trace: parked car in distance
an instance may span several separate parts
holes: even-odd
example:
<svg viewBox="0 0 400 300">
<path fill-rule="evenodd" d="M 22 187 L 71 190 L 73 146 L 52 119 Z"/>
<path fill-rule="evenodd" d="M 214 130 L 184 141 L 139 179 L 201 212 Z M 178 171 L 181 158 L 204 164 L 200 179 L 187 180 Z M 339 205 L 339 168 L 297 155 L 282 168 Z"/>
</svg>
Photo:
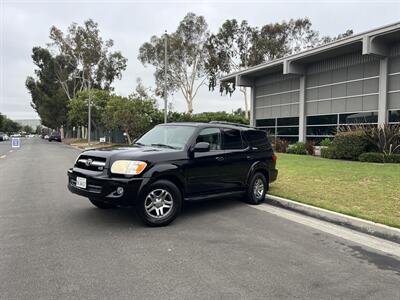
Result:
<svg viewBox="0 0 400 300">
<path fill-rule="evenodd" d="M 49 138 L 47 138 L 49 142 L 54 141 L 62 142 L 61 141 L 61 134 L 57 132 L 54 132 L 50 134 L 51 135 L 47 137 Z M 46 140 L 46 137 L 45 138 Z"/>
<path fill-rule="evenodd" d="M 5 141 L 9 140 L 9 138 L 7 134 L 2 132 L 0 132 L 0 141 Z"/>
<path fill-rule="evenodd" d="M 15 137 L 18 138 L 19 136 L 19 138 L 23 136 L 19 133 L 15 133 L 17 134 L 12 134 L 11 137 Z"/>
<path fill-rule="evenodd" d="M 141 137 L 130 147 L 114 149 L 87 150 L 80 154 L 73 167 L 68 170 L 68 187 L 71 192 L 88 198 L 93 205 L 101 209 L 134 206 L 141 219 L 150 226 L 163 226 L 173 221 L 179 213 L 183 202 L 234 196 L 241 196 L 247 203 L 256 204 L 263 202 L 270 183 L 277 179 L 276 157 L 264 131 L 237 124 L 217 122 L 209 123 L 171 123 L 156 126 Z"/>
</svg>

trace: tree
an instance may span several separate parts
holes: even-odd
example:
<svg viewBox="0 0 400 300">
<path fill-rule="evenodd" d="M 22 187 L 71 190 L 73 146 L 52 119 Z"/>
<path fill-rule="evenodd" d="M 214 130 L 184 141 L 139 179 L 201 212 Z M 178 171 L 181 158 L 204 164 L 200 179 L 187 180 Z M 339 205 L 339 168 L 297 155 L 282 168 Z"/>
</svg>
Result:
<svg viewBox="0 0 400 300">
<path fill-rule="evenodd" d="M 100 127 L 104 125 L 103 117 L 107 103 L 112 97 L 109 91 L 105 90 L 91 89 L 93 90 L 85 90 L 80 92 L 76 94 L 75 98 L 71 99 L 68 106 L 68 119 L 71 125 L 77 126 L 77 127 L 86 125 L 88 120 L 88 107 L 89 93 L 91 96 L 91 120 L 92 124 L 96 127 Z M 81 136 L 84 136 L 83 131 Z"/>
<path fill-rule="evenodd" d="M 167 49 L 168 55 L 168 77 L 166 83 L 164 76 L 165 66 L 164 59 L 165 49 L 164 45 L 166 36 L 155 36 L 151 37 L 150 41 L 145 43 L 140 47 L 139 52 L 138 59 L 145 65 L 149 64 L 155 67 L 156 94 L 160 96 L 164 96 L 164 86 L 169 94 L 179 90 L 185 98 L 187 105 L 187 111 L 190 115 L 193 111 L 193 102 L 197 94 L 199 89 L 204 83 L 206 79 L 206 73 L 205 66 L 207 51 L 205 45 L 209 37 L 208 26 L 203 16 L 197 16 L 193 13 L 188 13 L 180 23 L 176 31 L 168 36 L 168 45 Z"/>
<path fill-rule="evenodd" d="M 21 129 L 21 125 L 18 123 L 10 119 L 5 116 L 3 116 L 3 123 L 2 128 L 1 130 L 9 134 L 19 132 Z"/>
<path fill-rule="evenodd" d="M 32 127 L 28 125 L 26 125 L 22 127 L 22 131 L 23 131 L 29 134 L 33 133 L 34 131 Z"/>
<path fill-rule="evenodd" d="M 4 128 L 5 116 L 0 113 L 0 132 L 4 131 L 3 126 Z"/>
<path fill-rule="evenodd" d="M 132 139 L 137 137 L 154 125 L 152 117 L 153 115 L 157 114 L 157 109 L 153 100 L 143 100 L 132 98 L 128 98 L 117 96 L 113 96 L 108 102 L 105 109 L 104 119 L 107 129 L 119 129 L 125 132 L 127 136 L 128 142 L 130 144 L 132 143 Z"/>
<path fill-rule="evenodd" d="M 207 42 L 208 56 L 206 64 L 206 69 L 209 76 L 209 89 L 213 91 L 217 84 L 217 78 L 229 73 L 242 70 L 247 68 L 253 66 L 314 47 L 328 41 L 327 37 L 320 38 L 318 32 L 312 29 L 312 22 L 307 18 L 299 18 L 299 19 L 267 24 L 260 28 L 249 26 L 246 20 L 240 23 L 234 19 L 225 21 L 216 34 L 212 34 Z M 235 89 L 235 84 L 220 84 L 220 93 L 232 94 Z M 248 107 L 248 89 L 241 86 L 240 91 L 244 94 L 245 106 L 245 115 L 248 117 L 249 112 Z M 341 36 L 352 34 L 351 29 Z"/>
<path fill-rule="evenodd" d="M 56 59 L 51 54 L 49 50 L 39 47 L 34 47 L 32 51 L 32 57 L 34 64 L 38 67 L 35 71 L 36 78 L 29 76 L 27 79 L 25 84 L 31 95 L 32 100 L 31 105 L 41 118 L 42 124 L 50 128 L 58 128 L 66 124 L 67 119 L 66 117 L 68 100 L 61 87 L 57 79 L 56 72 Z"/>
<path fill-rule="evenodd" d="M 110 39 L 105 41 L 101 38 L 97 23 L 90 19 L 85 21 L 83 26 L 73 23 L 68 27 L 66 35 L 54 25 L 50 31 L 50 36 L 51 42 L 49 45 L 51 49 L 55 51 L 57 64 L 56 72 L 58 81 L 69 99 L 74 98 L 76 94 L 84 89 L 89 90 L 92 88 L 110 90 L 112 82 L 117 78 L 120 79 L 122 75 L 122 71 L 126 69 L 126 64 L 127 60 L 119 51 L 111 52 L 114 42 Z"/>
</svg>

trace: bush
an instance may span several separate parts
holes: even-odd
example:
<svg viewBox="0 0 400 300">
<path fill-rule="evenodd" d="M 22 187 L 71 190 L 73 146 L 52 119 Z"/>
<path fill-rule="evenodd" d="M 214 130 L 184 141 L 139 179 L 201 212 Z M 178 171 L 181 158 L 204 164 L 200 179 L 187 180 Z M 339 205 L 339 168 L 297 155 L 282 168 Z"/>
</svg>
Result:
<svg viewBox="0 0 400 300">
<path fill-rule="evenodd" d="M 331 146 L 332 142 L 332 140 L 328 138 L 323 139 L 320 143 L 320 146 L 328 147 Z"/>
<path fill-rule="evenodd" d="M 307 153 L 307 152 L 306 148 L 305 143 L 301 142 L 297 142 L 297 143 L 290 145 L 287 150 L 287 153 L 295 154 L 306 155 Z"/>
<path fill-rule="evenodd" d="M 400 163 L 400 154 L 390 154 L 392 155 L 385 156 L 385 162 L 390 163 Z"/>
<path fill-rule="evenodd" d="M 321 157 L 326 158 L 333 159 L 337 159 L 338 157 L 336 155 L 336 149 L 333 147 L 332 146 L 325 148 L 321 148 Z"/>
<path fill-rule="evenodd" d="M 276 152 L 285 153 L 287 152 L 288 146 L 289 144 L 287 140 L 283 140 L 283 139 L 276 138 L 275 141 L 275 147 L 274 147 Z"/>
<path fill-rule="evenodd" d="M 359 156 L 359 160 L 363 162 L 367 162 L 386 163 L 400 163 L 400 154 L 395 154 L 385 155 L 384 153 L 372 152 L 366 152 L 368 153 L 364 153 Z"/>
<path fill-rule="evenodd" d="M 315 142 L 313 141 L 307 141 L 305 144 L 305 148 L 308 154 L 310 155 L 314 155 L 315 146 Z"/>
<path fill-rule="evenodd" d="M 367 162 L 384 163 L 385 161 L 385 157 L 383 153 L 371 152 L 366 152 L 368 153 L 363 153 L 359 156 L 359 160 L 362 162 Z"/>
<path fill-rule="evenodd" d="M 334 155 L 336 158 L 343 159 L 357 160 L 362 153 L 367 152 L 370 144 L 367 140 L 363 131 L 356 130 L 358 131 L 350 131 L 338 132 L 333 140 L 332 145 L 328 148 L 335 149 L 329 151 L 334 151 Z"/>
</svg>

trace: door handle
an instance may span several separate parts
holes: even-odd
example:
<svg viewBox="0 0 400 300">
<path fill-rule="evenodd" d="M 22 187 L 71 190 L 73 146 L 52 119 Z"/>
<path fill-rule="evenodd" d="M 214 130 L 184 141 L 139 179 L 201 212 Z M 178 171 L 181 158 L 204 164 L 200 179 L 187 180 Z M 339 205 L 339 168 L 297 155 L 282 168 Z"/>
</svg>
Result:
<svg viewBox="0 0 400 300">
<path fill-rule="evenodd" d="M 223 161 L 224 159 L 224 157 L 223 156 L 220 156 L 216 157 L 216 160 L 219 161 Z"/>
</svg>

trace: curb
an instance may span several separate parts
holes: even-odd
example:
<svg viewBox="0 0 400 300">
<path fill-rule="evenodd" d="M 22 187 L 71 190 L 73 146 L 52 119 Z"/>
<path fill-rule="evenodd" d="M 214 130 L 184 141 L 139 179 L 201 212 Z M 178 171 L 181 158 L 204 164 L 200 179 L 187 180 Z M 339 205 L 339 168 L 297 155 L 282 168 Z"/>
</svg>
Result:
<svg viewBox="0 0 400 300">
<path fill-rule="evenodd" d="M 266 203 L 295 211 L 309 216 L 339 225 L 364 233 L 395 242 L 400 244 L 400 229 L 395 228 L 378 223 L 350 216 L 335 212 L 294 201 L 276 196 L 266 195 Z"/>
</svg>

